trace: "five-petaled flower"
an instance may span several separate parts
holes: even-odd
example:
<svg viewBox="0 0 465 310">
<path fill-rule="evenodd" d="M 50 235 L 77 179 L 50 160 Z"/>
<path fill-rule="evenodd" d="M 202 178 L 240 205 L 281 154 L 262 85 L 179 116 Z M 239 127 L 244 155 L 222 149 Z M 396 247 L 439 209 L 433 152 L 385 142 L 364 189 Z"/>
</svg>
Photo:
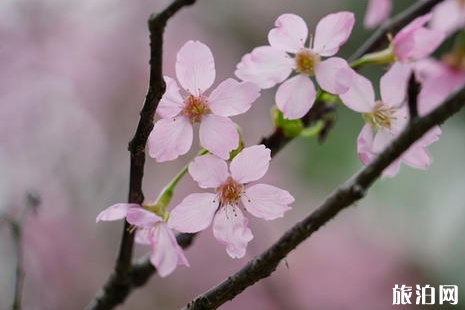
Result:
<svg viewBox="0 0 465 310">
<path fill-rule="evenodd" d="M 137 243 L 151 245 L 152 251 L 150 258 L 151 263 L 157 268 L 157 272 L 161 277 L 165 277 L 172 273 L 178 265 L 190 266 L 184 254 L 182 249 L 178 244 L 172 230 L 167 225 L 166 221 L 160 216 L 141 207 L 137 204 L 120 203 L 111 206 L 99 213 L 95 222 L 104 221 L 111 221 L 126 218 L 126 220 L 136 228 L 135 234 L 135 240 Z"/>
<path fill-rule="evenodd" d="M 206 97 L 205 91 L 212 87 L 215 77 L 215 68 L 213 55 L 206 45 L 197 41 L 189 41 L 178 51 L 176 65 L 176 76 L 184 91 L 181 91 L 176 81 L 165 76 L 167 88 L 157 108 L 157 112 L 161 119 L 156 122 L 148 140 L 149 155 L 160 162 L 172 160 L 188 152 L 192 144 L 193 136 L 193 123 L 200 123 L 199 133 L 201 145 L 210 152 L 224 159 L 228 159 L 230 152 L 239 146 L 239 136 L 236 126 L 228 117 L 244 113 L 250 108 L 252 103 L 258 98 L 260 90 L 257 86 L 249 82 L 239 82 L 230 78 L 224 81 Z"/>
<path fill-rule="evenodd" d="M 285 118 L 294 119 L 303 117 L 313 105 L 316 97 L 316 88 L 309 77 L 315 76 L 316 80 L 322 89 L 333 94 L 342 94 L 350 87 L 352 79 L 352 71 L 346 61 L 342 58 L 334 57 L 323 60 L 321 58 L 335 55 L 339 49 L 347 40 L 350 35 L 355 21 L 353 13 L 347 12 L 330 14 L 320 20 L 316 28 L 314 40 L 310 40 L 309 48 L 304 46 L 308 36 L 308 29 L 304 20 L 299 16 L 292 14 L 284 14 L 278 17 L 275 23 L 276 27 L 271 30 L 268 35 L 269 46 L 261 46 L 254 49 L 251 53 L 244 55 L 235 72 L 236 76 L 245 81 L 250 81 L 255 83 L 263 89 L 272 87 L 284 81 L 279 87 L 275 96 L 277 107 L 282 111 Z M 293 71 L 296 75 L 286 80 Z"/>
<path fill-rule="evenodd" d="M 407 124 L 409 119 L 408 110 L 405 102 L 407 87 L 407 82 L 412 71 L 409 64 L 395 63 L 386 74 L 384 74 L 380 81 L 380 86 L 381 100 L 375 100 L 375 96 L 373 87 L 370 81 L 361 75 L 355 74 L 352 87 L 345 94 L 339 95 L 344 104 L 354 111 L 361 113 L 366 122 L 359 135 L 357 141 L 357 150 L 359 158 L 365 165 L 369 163 L 379 154 L 383 151 L 390 142 L 400 134 Z M 396 175 L 399 169 L 401 161 L 412 167 L 420 169 L 425 169 L 431 164 L 432 160 L 425 147 L 437 140 L 441 132 L 440 128 L 436 126 L 401 155 L 401 157 L 383 171 L 383 176 L 388 177 L 392 177 Z"/>
<path fill-rule="evenodd" d="M 194 233 L 206 229 L 213 222 L 213 234 L 218 241 L 226 246 L 227 253 L 234 258 L 244 257 L 248 242 L 253 239 L 252 231 L 247 227 L 248 220 L 243 214 L 238 205 L 241 201 L 245 210 L 257 217 L 267 220 L 272 220 L 283 216 L 286 211 L 290 209 L 289 205 L 295 200 L 288 192 L 279 188 L 265 184 L 245 185 L 261 178 L 267 171 L 270 159 L 270 150 L 263 145 L 258 145 L 245 148 L 232 160 L 229 169 L 225 161 L 211 154 L 198 157 L 189 165 L 189 173 L 201 188 L 214 188 L 216 193 L 196 193 L 188 195 L 183 201 L 172 210 L 168 222 L 169 227 L 182 232 Z"/>
</svg>

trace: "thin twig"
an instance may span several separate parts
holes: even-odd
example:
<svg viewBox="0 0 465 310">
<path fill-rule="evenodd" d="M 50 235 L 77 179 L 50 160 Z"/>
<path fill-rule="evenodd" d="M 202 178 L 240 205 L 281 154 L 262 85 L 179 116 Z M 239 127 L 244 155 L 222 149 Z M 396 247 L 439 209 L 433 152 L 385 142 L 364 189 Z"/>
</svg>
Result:
<svg viewBox="0 0 465 310">
<path fill-rule="evenodd" d="M 442 123 L 461 109 L 465 104 L 465 87 L 463 87 L 452 95 L 440 106 L 427 115 L 412 120 L 398 138 L 367 166 L 331 193 L 315 211 L 288 231 L 275 243 L 267 250 L 250 262 L 236 273 L 205 293 L 197 297 L 182 310 L 198 310 L 215 309 L 227 301 L 232 299 L 243 291 L 247 287 L 268 276 L 274 271 L 283 258 L 322 226 L 336 216 L 339 212 L 364 196 L 367 190 L 380 176 L 383 170 L 434 126 Z"/>
<path fill-rule="evenodd" d="M 16 263 L 15 272 L 14 295 L 12 305 L 12 310 L 22 310 L 22 296 L 24 280 L 23 255 L 23 228 L 27 215 L 31 212 L 36 213 L 41 201 L 40 197 L 36 193 L 30 192 L 26 196 L 26 203 L 18 219 L 15 219 L 6 215 L 0 215 L 0 223 L 5 222 L 10 226 L 13 242 L 15 249 Z"/>
<path fill-rule="evenodd" d="M 146 143 L 153 126 L 154 115 L 159 102 L 165 90 L 165 84 L 162 73 L 162 60 L 163 34 L 167 21 L 178 11 L 185 6 L 193 4 L 196 0 L 176 0 L 164 10 L 158 14 L 150 16 L 148 23 L 150 34 L 150 77 L 147 95 L 140 114 L 140 119 L 135 134 L 128 147 L 131 156 L 130 165 L 130 174 L 128 202 L 142 204 L 145 196 L 142 191 L 142 183 L 144 172 Z M 129 293 L 131 288 L 130 270 L 134 243 L 134 235 L 130 229 L 129 223 L 125 222 L 121 243 L 114 270 L 101 290 L 88 305 L 85 309 L 111 309 L 115 306 L 123 302 Z"/>
<path fill-rule="evenodd" d="M 415 18 L 430 12 L 435 5 L 443 1 L 444 0 L 427 0 L 423 1 L 418 1 L 407 9 L 386 22 L 379 28 L 372 35 L 347 61 L 350 63 L 360 58 L 364 55 L 379 49 L 383 45 L 389 43 L 387 35 L 389 33 L 397 33 L 402 28 Z"/>
</svg>

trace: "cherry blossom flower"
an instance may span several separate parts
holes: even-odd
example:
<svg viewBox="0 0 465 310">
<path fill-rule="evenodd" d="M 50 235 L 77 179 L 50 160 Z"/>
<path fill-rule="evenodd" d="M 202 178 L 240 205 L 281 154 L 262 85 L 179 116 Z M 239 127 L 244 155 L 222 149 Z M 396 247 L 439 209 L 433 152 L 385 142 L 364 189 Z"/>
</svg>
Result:
<svg viewBox="0 0 465 310">
<path fill-rule="evenodd" d="M 398 136 L 408 123 L 409 116 L 407 107 L 405 102 L 407 83 L 409 77 L 411 73 L 411 68 L 409 64 L 395 63 L 385 75 L 380 79 L 380 86 L 381 100 L 375 100 L 374 90 L 370 81 L 361 75 L 355 74 L 352 87 L 345 94 L 339 95 L 344 104 L 354 111 L 361 113 L 366 122 L 359 135 L 357 141 L 357 152 L 360 159 L 365 165 L 369 163 L 391 143 L 394 138 Z M 383 176 L 388 177 L 392 177 L 397 174 L 401 161 L 412 167 L 420 169 L 425 169 L 431 164 L 432 160 L 425 147 L 437 140 L 441 132 L 439 127 L 435 127 L 402 154 L 400 158 L 383 171 Z"/>
<path fill-rule="evenodd" d="M 248 220 L 238 206 L 240 200 L 246 211 L 257 217 L 267 220 L 272 220 L 283 216 L 286 211 L 290 209 L 288 205 L 295 200 L 287 191 L 265 184 L 248 185 L 248 183 L 260 179 L 267 171 L 270 159 L 270 150 L 263 145 L 258 145 L 245 148 L 232 160 L 229 169 L 225 161 L 211 154 L 198 157 L 189 165 L 189 173 L 201 188 L 214 188 L 216 193 L 196 193 L 188 195 L 183 201 L 172 210 L 168 223 L 169 227 L 182 232 L 194 233 L 206 229 L 213 221 L 213 234 L 218 241 L 226 246 L 227 253 L 234 258 L 242 258 L 245 254 L 247 245 L 253 238 L 253 234 L 247 226 Z"/>
<path fill-rule="evenodd" d="M 235 72 L 236 76 L 243 80 L 255 83 L 263 89 L 270 88 L 284 81 L 278 88 L 275 98 L 277 106 L 283 113 L 284 117 L 290 119 L 300 118 L 306 114 L 313 105 L 316 95 L 315 86 L 309 77 L 315 76 L 316 80 L 322 89 L 334 94 L 344 93 L 350 86 L 352 78 L 352 71 L 344 59 L 335 56 L 322 61 L 322 57 L 327 57 L 335 55 L 339 49 L 347 40 L 352 30 L 355 20 L 353 13 L 347 12 L 330 14 L 320 20 L 317 25 L 313 42 L 310 36 L 309 48 L 304 46 L 308 36 L 308 27 L 302 18 L 293 14 L 284 14 L 278 17 L 275 23 L 276 27 L 271 30 L 268 35 L 269 46 L 261 46 L 254 49 L 251 53 L 244 55 Z M 293 71 L 296 75 L 287 79 Z"/>
<path fill-rule="evenodd" d="M 414 61 L 426 57 L 430 54 L 443 42 L 445 35 L 443 31 L 425 28 L 424 24 L 431 20 L 432 14 L 430 13 L 425 15 L 418 17 L 411 22 L 397 33 L 392 40 L 391 46 L 393 55 L 396 57 L 397 61 L 403 62 Z"/>
<path fill-rule="evenodd" d="M 167 86 L 166 91 L 158 105 L 157 112 L 161 119 L 156 122 L 148 140 L 149 155 L 160 162 L 172 160 L 188 152 L 192 144 L 193 136 L 193 123 L 200 123 L 199 133 L 201 145 L 210 152 L 224 159 L 228 159 L 230 152 L 239 146 L 239 136 L 236 126 L 228 117 L 244 113 L 250 108 L 252 103 L 258 98 L 260 90 L 257 86 L 249 82 L 239 82 L 231 78 L 220 83 L 208 96 L 204 93 L 211 87 L 215 79 L 215 67 L 213 55 L 206 45 L 198 41 L 189 41 L 178 51 L 176 66 L 176 76 L 183 90 L 179 88 L 178 83 L 173 79 L 165 76 L 165 81 Z"/>
<path fill-rule="evenodd" d="M 465 0 L 447 0 L 437 4 L 432 11 L 433 16 L 430 22 L 431 29 L 439 30 L 445 32 L 446 34 L 450 34 L 459 29 L 465 26 Z"/>
<path fill-rule="evenodd" d="M 178 244 L 172 230 L 167 225 L 164 219 L 156 214 L 142 208 L 137 204 L 120 203 L 111 206 L 101 212 L 97 217 L 96 222 L 103 221 L 111 221 L 125 218 L 128 222 L 136 227 L 135 238 L 136 243 L 151 245 L 152 251 L 150 258 L 151 263 L 157 268 L 157 272 L 161 277 L 165 277 L 172 273 L 178 265 L 190 266 L 184 254 L 182 249 Z"/>
<path fill-rule="evenodd" d="M 391 12 L 392 6 L 392 0 L 369 0 L 368 2 L 367 9 L 364 20 L 364 24 L 365 28 L 371 29 L 376 27 L 384 22 L 389 16 Z"/>
</svg>

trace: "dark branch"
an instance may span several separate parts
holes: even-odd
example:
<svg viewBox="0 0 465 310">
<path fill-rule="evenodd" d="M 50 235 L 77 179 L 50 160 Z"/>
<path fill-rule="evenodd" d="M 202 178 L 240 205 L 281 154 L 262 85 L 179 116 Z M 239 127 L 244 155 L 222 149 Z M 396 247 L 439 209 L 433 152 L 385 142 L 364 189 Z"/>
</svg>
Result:
<svg viewBox="0 0 465 310">
<path fill-rule="evenodd" d="M 185 6 L 193 4 L 196 0 L 176 0 L 162 12 L 157 15 L 151 15 L 148 22 L 148 26 L 150 33 L 150 77 L 147 95 L 140 114 L 140 119 L 135 133 L 133 138 L 130 142 L 128 148 L 130 152 L 130 174 L 128 202 L 142 204 L 144 199 L 144 195 L 142 191 L 142 183 L 144 172 L 146 143 L 153 126 L 154 115 L 158 104 L 165 90 L 165 84 L 162 73 L 162 60 L 163 34 L 167 21 L 180 9 Z M 131 278 L 130 271 L 134 240 L 134 236 L 129 228 L 129 224 L 125 222 L 120 248 L 114 271 L 110 276 L 102 289 L 89 304 L 86 309 L 110 309 L 123 302 L 129 293 L 131 288 Z"/>
<path fill-rule="evenodd" d="M 366 54 L 377 50 L 389 43 L 387 35 L 389 33 L 395 34 L 402 28 L 415 18 L 430 12 L 435 5 L 443 1 L 444 0 L 427 0 L 423 1 L 418 1 L 406 10 L 400 13 L 385 23 L 379 28 L 373 34 L 348 60 L 349 63 L 354 61 Z"/>
<path fill-rule="evenodd" d="M 465 105 L 465 86 L 450 96 L 441 106 L 425 116 L 413 119 L 398 138 L 367 166 L 331 193 L 315 211 L 288 231 L 275 243 L 267 250 L 250 262 L 235 274 L 229 277 L 217 286 L 202 294 L 186 306 L 183 310 L 215 309 L 227 301 L 232 299 L 245 289 L 261 279 L 269 276 L 276 268 L 282 259 L 291 251 L 340 212 L 356 201 L 362 198 L 367 190 L 375 180 L 379 178 L 383 170 L 434 126 L 440 124 L 457 112 Z"/>
<path fill-rule="evenodd" d="M 408 83 L 407 94 L 407 100 L 409 111 L 410 119 L 415 119 L 418 115 L 418 96 L 420 92 L 421 88 L 421 84 L 416 81 L 415 74 L 412 72 L 409 79 Z"/>
</svg>

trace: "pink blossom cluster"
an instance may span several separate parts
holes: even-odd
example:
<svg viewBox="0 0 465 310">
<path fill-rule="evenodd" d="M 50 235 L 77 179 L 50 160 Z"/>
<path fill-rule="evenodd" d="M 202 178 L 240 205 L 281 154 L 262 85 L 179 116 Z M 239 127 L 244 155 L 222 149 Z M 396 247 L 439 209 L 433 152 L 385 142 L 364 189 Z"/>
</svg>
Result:
<svg viewBox="0 0 465 310">
<path fill-rule="evenodd" d="M 365 122 L 357 140 L 357 154 L 364 165 L 368 164 L 398 136 L 409 122 L 410 115 L 406 101 L 408 81 L 413 74 L 423 87 L 418 99 L 418 109 L 420 116 L 428 113 L 452 91 L 465 83 L 465 72 L 462 67 L 434 63 L 425 59 L 444 41 L 446 30 L 424 26 L 435 19 L 434 14 L 421 15 L 391 37 L 389 47 L 384 51 L 367 58 L 376 63 L 389 63 L 389 68 L 380 80 L 380 99 L 376 99 L 374 87 L 369 80 L 355 71 L 345 59 L 334 56 L 348 39 L 356 22 L 352 12 L 338 12 L 322 18 L 317 24 L 314 35 L 309 35 L 306 23 L 299 15 L 284 13 L 275 20 L 275 27 L 268 32 L 269 45 L 257 47 L 242 57 L 234 74 L 242 81 L 228 78 L 207 94 L 215 79 L 215 65 L 212 51 L 200 41 L 188 41 L 179 50 L 176 61 L 176 80 L 165 76 L 166 90 L 157 108 L 158 119 L 148 139 L 149 155 L 159 162 L 169 161 L 187 153 L 192 147 L 194 124 L 199 123 L 199 141 L 207 154 L 196 157 L 188 166 L 188 172 L 200 188 L 213 191 L 189 194 L 169 212 L 165 209 L 170 201 L 157 201 L 154 205 L 116 204 L 101 212 L 96 221 L 106 221 L 124 219 L 134 227 L 136 243 L 152 245 L 151 261 L 161 276 L 168 276 L 179 265 L 189 266 L 187 259 L 176 241 L 175 232 L 194 233 L 204 230 L 211 225 L 214 237 L 226 247 L 226 252 L 233 258 L 242 258 L 253 235 L 244 211 L 256 217 L 271 220 L 282 217 L 295 199 L 288 191 L 267 184 L 255 183 L 267 173 L 272 152 L 262 144 L 243 148 L 236 125 L 230 118 L 248 111 L 262 90 L 278 86 L 275 96 L 276 105 L 286 119 L 301 119 L 313 106 L 319 93 L 325 92 L 338 96 L 341 102 L 350 109 L 361 114 Z M 426 169 L 433 160 L 425 148 L 438 139 L 442 131 L 436 126 L 413 145 L 383 172 L 384 176 L 392 177 L 397 174 L 401 162 L 418 169 Z M 386 17 L 391 5 L 389 1 L 370 1 L 365 23 L 372 26 Z M 371 16 L 374 5 L 378 5 L 384 11 Z M 454 64 L 464 64 L 463 58 Z"/>
</svg>

